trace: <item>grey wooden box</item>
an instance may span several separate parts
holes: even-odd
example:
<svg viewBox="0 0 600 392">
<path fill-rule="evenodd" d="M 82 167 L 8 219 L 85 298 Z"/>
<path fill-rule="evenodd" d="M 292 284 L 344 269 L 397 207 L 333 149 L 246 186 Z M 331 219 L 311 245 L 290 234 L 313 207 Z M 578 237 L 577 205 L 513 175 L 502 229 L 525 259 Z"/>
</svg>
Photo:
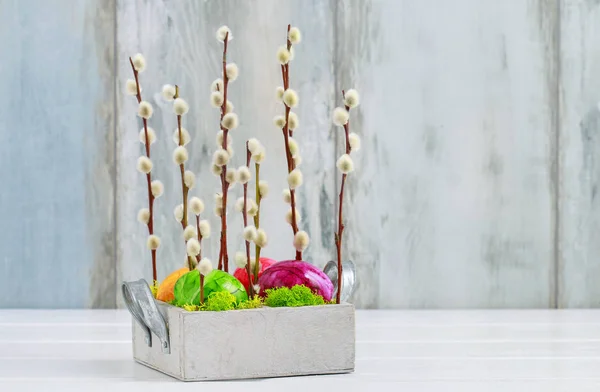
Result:
<svg viewBox="0 0 600 392">
<path fill-rule="evenodd" d="M 133 322 L 133 353 L 135 361 L 184 381 L 242 379 L 342 373 L 353 372 L 355 364 L 355 313 L 353 305 L 348 304 L 287 308 L 267 308 L 214 312 L 190 312 L 158 301 L 159 308 L 168 325 L 171 354 L 163 354 L 157 337 L 153 336 L 154 343 L 151 348 L 146 345 L 143 331 L 137 323 Z"/>
</svg>

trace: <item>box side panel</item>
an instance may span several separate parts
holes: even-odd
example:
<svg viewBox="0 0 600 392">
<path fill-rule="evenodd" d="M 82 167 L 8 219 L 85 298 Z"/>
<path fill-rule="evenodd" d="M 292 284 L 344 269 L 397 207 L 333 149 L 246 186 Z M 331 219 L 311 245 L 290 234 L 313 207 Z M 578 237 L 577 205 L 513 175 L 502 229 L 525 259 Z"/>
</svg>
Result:
<svg viewBox="0 0 600 392">
<path fill-rule="evenodd" d="M 160 308 L 167 321 L 169 330 L 171 350 L 170 354 L 164 354 L 161 349 L 160 342 L 157 336 L 152 333 L 152 347 L 148 347 L 145 342 L 144 333 L 142 329 L 134 319 L 133 324 L 133 347 L 134 359 L 143 364 L 179 379 L 184 379 L 183 369 L 181 359 L 182 355 L 181 324 L 181 310 L 172 306 L 159 305 Z"/>
<path fill-rule="evenodd" d="M 354 306 L 346 304 L 340 305 L 294 308 L 266 308 L 251 310 L 224 312 L 205 312 L 183 313 L 183 370 L 186 380 L 255 378 L 350 372 L 354 370 L 355 348 L 355 329 Z"/>
</svg>

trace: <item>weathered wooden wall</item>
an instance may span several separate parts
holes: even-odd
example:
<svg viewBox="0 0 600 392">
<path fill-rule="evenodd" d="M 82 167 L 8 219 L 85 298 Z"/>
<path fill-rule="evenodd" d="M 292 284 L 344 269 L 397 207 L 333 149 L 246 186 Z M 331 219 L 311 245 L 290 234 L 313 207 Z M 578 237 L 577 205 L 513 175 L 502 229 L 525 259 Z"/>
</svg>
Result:
<svg viewBox="0 0 600 392">
<path fill-rule="evenodd" d="M 600 227 L 597 197 L 600 117 L 600 26 L 600 2 L 593 0 L 350 0 L 172 1 L 144 0 L 23 2 L 0 0 L 0 49 L 12 56 L 1 61 L 0 138 L 0 177 L 5 181 L 0 197 L 1 228 L 0 307 L 66 307 L 115 306 L 120 280 L 150 277 L 150 257 L 145 247 L 146 229 L 136 221 L 137 209 L 146 205 L 145 180 L 134 168 L 141 149 L 135 100 L 123 93 L 125 80 L 132 75 L 126 58 L 139 51 L 145 54 L 149 66 L 141 76 L 144 98 L 156 107 L 151 123 L 160 139 L 153 147 L 156 178 L 165 182 L 166 194 L 157 200 L 156 228 L 163 241 L 158 254 L 160 278 L 184 262 L 181 231 L 171 212 L 180 201 L 179 174 L 171 159 L 175 115 L 158 94 L 163 83 L 178 83 L 191 108 L 183 123 L 192 132 L 189 167 L 198 174 L 198 186 L 191 192 L 207 201 L 207 216 L 213 224 L 213 237 L 204 251 L 215 259 L 219 224 L 211 211 L 218 182 L 208 170 L 218 124 L 218 112 L 208 104 L 210 82 L 219 75 L 220 47 L 213 34 L 223 22 L 233 29 L 229 58 L 240 66 L 240 78 L 231 85 L 230 94 L 242 124 L 233 134 L 236 166 L 242 163 L 243 139 L 255 135 L 266 145 L 268 154 L 262 173 L 272 186 L 261 218 L 271 238 L 267 254 L 277 259 L 291 258 L 291 232 L 282 219 L 286 208 L 279 195 L 286 182 L 281 134 L 272 127 L 272 117 L 281 110 L 273 95 L 281 79 L 274 54 L 285 38 L 285 25 L 290 21 L 305 33 L 292 64 L 292 85 L 300 94 L 301 129 L 296 135 L 303 151 L 305 182 L 299 193 L 303 228 L 312 235 L 307 257 L 320 267 L 333 256 L 334 213 L 340 180 L 334 163 L 342 148 L 340 131 L 331 125 L 330 112 L 341 102 L 340 89 L 355 87 L 362 93 L 362 104 L 352 116 L 352 129 L 363 136 L 363 149 L 354 155 L 357 170 L 348 180 L 345 254 L 358 264 L 359 286 L 354 302 L 361 307 L 405 308 L 470 307 L 598 307 L 599 245 L 593 230 Z M 241 218 L 231 209 L 230 254 L 241 248 Z"/>
<path fill-rule="evenodd" d="M 114 307 L 116 296 L 115 284 L 114 170 L 114 120 L 115 116 L 114 63 L 115 2 L 103 0 L 34 0 L 30 1 L 0 0 L 0 126 L 0 307 Z"/>
</svg>

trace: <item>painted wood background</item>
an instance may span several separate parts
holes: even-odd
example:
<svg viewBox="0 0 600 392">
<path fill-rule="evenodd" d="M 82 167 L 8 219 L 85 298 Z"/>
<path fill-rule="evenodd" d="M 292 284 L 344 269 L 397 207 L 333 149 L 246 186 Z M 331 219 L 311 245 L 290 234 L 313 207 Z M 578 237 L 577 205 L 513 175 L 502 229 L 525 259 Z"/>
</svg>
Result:
<svg viewBox="0 0 600 392">
<path fill-rule="evenodd" d="M 210 82 L 219 76 L 220 47 L 213 33 L 224 22 L 234 30 L 228 58 L 240 65 L 240 78 L 231 84 L 230 95 L 240 117 L 240 128 L 233 132 L 236 165 L 241 165 L 244 138 L 256 136 L 268 147 L 262 174 L 272 187 L 261 219 L 271 239 L 267 254 L 277 259 L 292 258 L 291 231 L 283 219 L 286 206 L 279 195 L 285 184 L 283 142 L 271 119 L 282 110 L 273 95 L 281 80 L 274 53 L 284 41 L 287 22 L 301 27 L 304 36 L 292 65 L 291 85 L 300 93 L 301 130 L 296 133 L 302 149 L 305 184 L 298 193 L 303 227 L 312 236 L 307 258 L 320 266 L 333 256 L 334 214 L 340 179 L 334 164 L 342 148 L 341 131 L 331 125 L 330 112 L 341 103 L 340 89 L 358 88 L 363 102 L 352 116 L 352 129 L 363 137 L 363 149 L 355 154 L 356 172 L 349 177 L 344 253 L 358 264 L 359 286 L 354 301 L 360 307 L 400 308 L 593 307 L 599 306 L 600 248 L 594 230 L 600 228 L 600 204 L 597 199 L 600 116 L 600 3 L 595 0 L 344 0 L 178 1 L 140 0 L 20 1 L 0 0 L 0 49 L 7 54 L 0 63 L 0 176 L 4 180 L 0 200 L 1 222 L 0 307 L 113 307 L 119 304 L 119 281 L 151 276 L 149 252 L 145 248 L 146 228 L 136 221 L 137 210 L 145 205 L 145 180 L 134 168 L 141 149 L 135 100 L 124 94 L 124 81 L 132 75 L 126 57 L 143 52 L 149 65 L 141 77 L 144 98 L 156 108 L 150 123 L 160 138 L 153 146 L 155 177 L 163 181 L 167 192 L 156 201 L 156 230 L 163 240 L 158 254 L 160 278 L 184 262 L 183 238 L 171 211 L 180 202 L 179 173 L 171 158 L 175 117 L 158 92 L 164 83 L 177 83 L 191 108 L 183 123 L 192 135 L 188 167 L 197 172 L 198 184 L 191 194 L 202 197 L 209 207 L 204 215 L 213 223 L 213 237 L 203 252 L 216 257 L 218 223 L 211 210 L 218 183 L 208 169 L 218 125 L 218 112 L 208 104 Z M 230 255 L 242 248 L 240 215 L 230 211 Z"/>
</svg>

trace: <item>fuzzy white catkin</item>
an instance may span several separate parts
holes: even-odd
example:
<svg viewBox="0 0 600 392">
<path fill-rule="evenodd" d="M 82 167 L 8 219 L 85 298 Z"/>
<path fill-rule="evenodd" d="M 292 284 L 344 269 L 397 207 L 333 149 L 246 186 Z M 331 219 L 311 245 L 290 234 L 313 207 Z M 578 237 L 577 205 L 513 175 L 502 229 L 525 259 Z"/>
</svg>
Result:
<svg viewBox="0 0 600 392">
<path fill-rule="evenodd" d="M 231 81 L 235 81 L 239 75 L 239 71 L 238 66 L 234 63 L 230 63 L 226 65 L 226 75 L 228 80 Z"/>
<path fill-rule="evenodd" d="M 244 199 L 243 197 L 239 197 L 236 201 L 235 205 L 234 206 L 236 211 L 238 212 L 242 212 L 243 210 L 244 203 Z"/>
<path fill-rule="evenodd" d="M 151 118 L 153 111 L 152 105 L 148 102 L 146 101 L 142 101 L 139 103 L 138 110 L 138 116 L 142 118 L 147 119 Z"/>
<path fill-rule="evenodd" d="M 267 246 L 268 242 L 268 237 L 266 233 L 263 229 L 258 229 L 255 241 L 254 240 L 255 244 L 261 248 L 265 248 Z"/>
<path fill-rule="evenodd" d="M 222 92 L 218 91 L 215 91 L 211 93 L 210 100 L 212 106 L 216 108 L 220 108 L 222 105 L 224 101 L 224 97 Z"/>
<path fill-rule="evenodd" d="M 179 116 L 184 115 L 188 112 L 189 108 L 189 106 L 185 100 L 181 98 L 177 98 L 174 100 L 173 107 L 174 113 Z"/>
<path fill-rule="evenodd" d="M 183 204 L 180 204 L 176 206 L 174 210 L 174 216 L 177 221 L 180 222 L 183 220 Z"/>
<path fill-rule="evenodd" d="M 147 224 L 149 223 L 150 217 L 150 212 L 148 208 L 143 208 L 138 211 L 137 219 L 140 223 Z"/>
<path fill-rule="evenodd" d="M 346 91 L 344 95 L 344 104 L 350 108 L 354 108 L 358 106 L 360 102 L 360 99 L 359 94 L 355 89 L 351 89 L 347 91 Z"/>
<path fill-rule="evenodd" d="M 361 146 L 361 140 L 359 136 L 355 133 L 350 133 L 348 136 L 348 140 L 352 151 L 356 151 L 360 150 Z"/>
<path fill-rule="evenodd" d="M 291 202 L 291 193 L 289 189 L 284 189 L 282 192 L 282 197 L 284 202 L 288 204 L 292 203 Z"/>
<path fill-rule="evenodd" d="M 208 220 L 201 220 L 198 225 L 199 227 L 200 233 L 203 239 L 204 238 L 209 238 L 211 234 L 211 228 L 210 224 Z"/>
<path fill-rule="evenodd" d="M 246 166 L 240 166 L 237 171 L 238 181 L 242 184 L 246 184 L 251 178 L 251 173 L 248 167 Z"/>
<path fill-rule="evenodd" d="M 173 161 L 178 165 L 180 165 L 184 163 L 188 160 L 188 153 L 186 148 L 182 146 L 179 146 L 174 149 L 173 156 Z"/>
<path fill-rule="evenodd" d="M 229 153 L 225 150 L 221 148 L 216 151 L 215 152 L 213 156 L 213 164 L 219 167 L 223 166 L 227 164 L 229 160 Z"/>
<path fill-rule="evenodd" d="M 261 146 L 256 152 L 252 154 L 252 158 L 254 159 L 255 163 L 259 164 L 263 162 L 266 156 L 266 152 L 264 148 L 264 147 Z"/>
<path fill-rule="evenodd" d="M 351 158 L 348 154 L 343 154 L 338 160 L 336 165 L 339 170 L 344 174 L 348 174 L 354 170 L 354 166 L 353 162 Z"/>
<path fill-rule="evenodd" d="M 301 42 L 301 34 L 300 30 L 296 27 L 291 27 L 288 33 L 288 37 L 289 41 L 293 44 L 297 44 Z"/>
<path fill-rule="evenodd" d="M 198 240 L 194 238 L 192 238 L 187 241 L 186 246 L 187 255 L 192 257 L 196 256 L 200 253 L 201 247 L 201 246 Z"/>
<path fill-rule="evenodd" d="M 298 169 L 296 168 L 289 173 L 288 178 L 288 184 L 290 188 L 292 190 L 297 188 L 302 185 L 303 181 L 303 177 L 302 172 Z"/>
<path fill-rule="evenodd" d="M 197 268 L 202 275 L 205 276 L 209 274 L 213 269 L 212 262 L 207 258 L 202 258 L 199 263 L 198 262 Z"/>
<path fill-rule="evenodd" d="M 228 99 L 226 103 L 226 107 L 225 114 L 230 113 L 234 110 L 234 106 L 232 102 L 229 100 Z"/>
<path fill-rule="evenodd" d="M 211 167 L 212 174 L 218 177 L 219 176 L 222 174 L 222 167 L 215 164 L 214 163 Z"/>
<path fill-rule="evenodd" d="M 134 96 L 137 95 L 137 84 L 135 80 L 133 79 L 127 79 L 125 89 L 127 94 L 130 95 Z"/>
<path fill-rule="evenodd" d="M 296 90 L 290 89 L 289 88 L 284 92 L 283 96 L 283 100 L 286 105 L 291 108 L 294 107 L 298 106 L 299 99 L 298 94 L 294 91 Z"/>
<path fill-rule="evenodd" d="M 222 147 L 224 134 L 223 130 L 221 130 L 217 133 L 216 142 L 217 147 Z M 227 139 L 227 146 L 230 147 L 232 143 L 232 139 L 231 135 L 228 134 Z"/>
<path fill-rule="evenodd" d="M 228 168 L 225 176 L 227 182 L 231 185 L 236 183 L 237 179 L 237 170 L 233 168 Z"/>
<path fill-rule="evenodd" d="M 189 225 L 184 229 L 183 234 L 185 241 L 187 241 L 191 239 L 196 237 L 197 234 L 195 226 Z"/>
<path fill-rule="evenodd" d="M 292 218 L 293 220 L 292 211 L 291 209 L 286 212 L 285 219 L 288 224 L 292 224 Z M 301 221 L 301 217 L 298 209 L 295 209 L 295 215 L 296 221 L 297 223 Z"/>
<path fill-rule="evenodd" d="M 248 262 L 248 259 L 245 252 L 239 251 L 235 253 L 235 257 L 234 258 L 236 266 L 241 269 L 245 268 Z"/>
<path fill-rule="evenodd" d="M 237 128 L 239 122 L 237 114 L 233 113 L 226 113 L 224 116 L 222 122 L 221 120 L 221 125 L 225 128 L 229 130 L 231 130 Z"/>
<path fill-rule="evenodd" d="M 192 213 L 196 215 L 200 215 L 204 210 L 205 208 L 204 203 L 200 198 L 196 197 L 192 197 L 189 201 L 189 206 Z"/>
<path fill-rule="evenodd" d="M 155 250 L 159 248 L 161 243 L 161 242 L 160 238 L 156 235 L 152 234 L 153 235 L 149 235 L 147 241 L 147 245 L 148 249 Z"/>
<path fill-rule="evenodd" d="M 148 157 L 144 156 L 140 156 L 137 161 L 137 167 L 138 171 L 143 172 L 141 173 L 147 174 L 151 171 L 153 167 L 153 163 L 152 162 Z"/>
<path fill-rule="evenodd" d="M 194 173 L 190 170 L 186 170 L 184 173 L 184 183 L 188 189 L 192 189 L 195 185 L 196 177 Z"/>
<path fill-rule="evenodd" d="M 283 95 L 285 90 L 284 89 L 282 86 L 278 86 L 276 89 L 276 98 L 278 101 L 282 101 L 283 99 Z"/>
<path fill-rule="evenodd" d="M 223 210 L 222 205 L 215 205 L 214 212 L 217 217 L 221 217 L 223 213 Z"/>
<path fill-rule="evenodd" d="M 164 192 L 164 186 L 162 182 L 158 180 L 155 180 L 151 182 L 151 191 L 152 195 L 156 198 L 160 197 Z"/>
<path fill-rule="evenodd" d="M 247 203 L 247 214 L 251 217 L 252 217 L 256 216 L 259 210 L 258 205 L 254 199 L 250 198 L 248 198 Z"/>
<path fill-rule="evenodd" d="M 289 62 L 291 55 L 286 46 L 280 46 L 277 51 L 277 60 L 283 65 L 287 64 Z"/>
<path fill-rule="evenodd" d="M 261 146 L 260 142 L 255 138 L 250 138 L 248 141 L 248 150 L 252 153 L 250 154 L 254 154 Z"/>
<path fill-rule="evenodd" d="M 261 198 L 263 198 L 267 196 L 269 191 L 269 186 L 266 180 L 260 180 L 259 183 L 259 193 Z"/>
<path fill-rule="evenodd" d="M 297 155 L 293 157 L 293 159 L 295 167 L 296 167 L 300 166 L 302 162 L 302 158 L 300 154 L 297 154 Z"/>
<path fill-rule="evenodd" d="M 216 35 L 216 39 L 221 42 L 225 42 L 225 38 L 227 35 L 227 40 L 229 41 L 233 39 L 231 32 L 227 25 L 223 25 L 217 30 Z"/>
<path fill-rule="evenodd" d="M 304 251 L 308 246 L 310 241 L 309 238 L 308 234 L 304 231 L 301 230 L 296 233 L 294 237 L 293 244 L 296 250 L 299 251 Z"/>
<path fill-rule="evenodd" d="M 280 115 L 274 117 L 273 122 L 276 127 L 281 129 L 282 128 L 284 127 L 286 123 L 285 118 L 284 116 Z"/>
<path fill-rule="evenodd" d="M 299 119 L 296 113 L 292 112 L 290 112 L 288 118 L 288 125 L 289 129 L 294 130 L 299 127 Z"/>
<path fill-rule="evenodd" d="M 162 88 L 162 94 L 163 98 L 167 101 L 171 101 L 173 100 L 176 93 L 176 89 L 175 86 L 169 84 L 165 84 Z"/>
<path fill-rule="evenodd" d="M 297 143 L 293 138 L 289 137 L 288 140 L 288 144 L 290 153 L 293 158 L 299 154 L 299 148 Z"/>
<path fill-rule="evenodd" d="M 148 130 L 148 137 L 150 144 L 153 144 L 156 140 L 156 134 L 154 130 L 152 128 L 148 127 L 147 132 Z M 139 135 L 139 139 L 141 143 L 145 145 L 146 143 L 146 133 L 143 127 L 140 131 Z"/>
<path fill-rule="evenodd" d="M 244 240 L 250 242 L 255 240 L 256 239 L 257 231 L 255 227 L 250 225 L 248 226 L 246 226 L 243 231 L 243 236 Z"/>
<path fill-rule="evenodd" d="M 220 78 L 218 78 L 214 80 L 211 85 L 211 91 L 219 91 L 223 92 L 224 87 L 224 83 L 222 79 Z"/>
<path fill-rule="evenodd" d="M 220 205 L 222 204 L 223 198 L 222 194 L 220 193 L 216 193 L 214 196 L 215 204 Z"/>
<path fill-rule="evenodd" d="M 338 126 L 343 126 L 348 123 L 349 117 L 349 113 L 345 109 L 341 107 L 338 107 L 334 109 L 333 116 L 333 123 Z"/>
<path fill-rule="evenodd" d="M 182 127 L 181 131 L 183 146 L 187 145 L 191 140 L 191 137 L 187 129 L 183 128 Z M 177 145 L 179 145 L 179 131 L 177 127 L 174 131 L 173 136 L 173 142 Z"/>
<path fill-rule="evenodd" d="M 146 66 L 146 62 L 144 56 L 140 53 L 138 53 L 132 57 L 132 62 L 135 70 L 139 72 L 143 72 L 144 71 Z"/>
</svg>

